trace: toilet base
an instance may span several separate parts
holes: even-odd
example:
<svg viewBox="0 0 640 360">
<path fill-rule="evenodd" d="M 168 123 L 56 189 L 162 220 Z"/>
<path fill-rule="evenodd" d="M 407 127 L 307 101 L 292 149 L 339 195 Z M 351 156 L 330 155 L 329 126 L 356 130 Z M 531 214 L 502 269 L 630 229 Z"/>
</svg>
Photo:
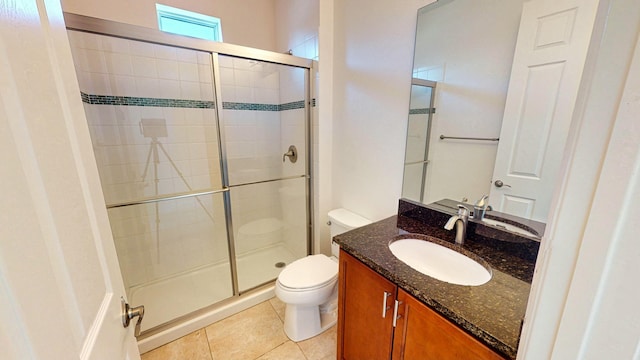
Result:
<svg viewBox="0 0 640 360">
<path fill-rule="evenodd" d="M 332 326 L 337 322 L 337 311 L 335 310 L 325 313 L 321 313 L 318 306 L 304 306 L 287 304 L 285 311 L 284 331 L 288 338 L 296 342 L 311 338 L 320 334 Z"/>
<path fill-rule="evenodd" d="M 313 261 L 325 261 L 321 264 L 325 267 L 326 275 L 331 275 L 330 272 L 334 272 L 333 277 L 319 287 L 302 288 L 302 290 L 292 290 L 281 284 L 281 277 L 289 268 L 284 269 L 276 282 L 275 294 L 286 306 L 284 320 L 284 331 L 288 338 L 297 342 L 316 336 L 334 325 L 337 320 L 337 284 L 338 266 L 337 261 L 329 261 L 325 255 L 313 255 L 297 261 L 306 261 L 307 268 L 301 270 L 307 270 L 314 267 Z M 327 267 L 327 263 L 332 265 Z"/>
</svg>

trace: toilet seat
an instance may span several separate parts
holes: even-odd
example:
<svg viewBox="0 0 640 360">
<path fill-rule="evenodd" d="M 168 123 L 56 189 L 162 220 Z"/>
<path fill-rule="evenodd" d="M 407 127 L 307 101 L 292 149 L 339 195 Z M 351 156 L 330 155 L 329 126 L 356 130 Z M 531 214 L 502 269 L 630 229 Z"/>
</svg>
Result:
<svg viewBox="0 0 640 360">
<path fill-rule="evenodd" d="M 329 280 L 324 283 L 320 284 L 316 286 L 300 288 L 296 288 L 288 287 L 282 284 L 278 279 L 277 284 L 282 290 L 283 290 L 291 292 L 309 292 L 315 290 L 320 289 L 327 286 L 333 286 L 334 284 L 337 280 L 337 274 L 336 276 Z"/>
<path fill-rule="evenodd" d="M 327 286 L 336 280 L 338 275 L 338 264 L 324 255 L 321 254 L 317 255 L 312 255 L 295 261 L 285 267 L 278 277 L 278 284 L 289 291 L 307 291 Z"/>
</svg>

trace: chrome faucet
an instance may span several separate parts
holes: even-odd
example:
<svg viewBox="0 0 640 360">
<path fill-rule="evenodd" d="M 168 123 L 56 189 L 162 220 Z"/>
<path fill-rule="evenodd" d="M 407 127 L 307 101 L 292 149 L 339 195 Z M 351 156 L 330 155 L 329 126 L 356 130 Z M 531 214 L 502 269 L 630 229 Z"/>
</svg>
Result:
<svg viewBox="0 0 640 360">
<path fill-rule="evenodd" d="M 483 195 L 482 198 L 477 201 L 473 208 L 473 218 L 478 220 L 482 220 L 484 217 L 487 210 L 491 210 L 491 208 L 488 203 L 488 195 Z"/>
<path fill-rule="evenodd" d="M 469 216 L 469 210 L 465 206 L 458 204 L 458 213 L 450 218 L 447 222 L 444 227 L 447 230 L 452 230 L 455 225 L 456 230 L 455 243 L 459 245 L 463 245 L 466 237 L 466 230 L 468 222 Z"/>
</svg>

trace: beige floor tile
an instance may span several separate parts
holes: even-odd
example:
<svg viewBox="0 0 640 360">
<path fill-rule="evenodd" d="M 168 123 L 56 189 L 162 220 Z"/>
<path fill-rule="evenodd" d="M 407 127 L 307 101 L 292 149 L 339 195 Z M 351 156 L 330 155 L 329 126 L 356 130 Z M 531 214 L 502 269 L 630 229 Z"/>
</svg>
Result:
<svg viewBox="0 0 640 360">
<path fill-rule="evenodd" d="M 254 359 L 274 349 L 288 340 L 284 333 L 282 323 L 270 303 L 265 302 L 209 326 L 205 328 L 213 360 Z"/>
<path fill-rule="evenodd" d="M 337 327 L 334 325 L 333 327 L 319 335 L 314 337 L 297 343 L 300 348 L 308 360 L 312 360 L 335 359 L 337 355 L 336 353 L 337 349 Z"/>
<path fill-rule="evenodd" d="M 337 355 L 329 355 L 325 357 L 319 360 L 335 360 L 337 357 Z"/>
<path fill-rule="evenodd" d="M 284 320 L 286 304 L 284 303 L 276 297 L 273 298 L 269 300 L 269 301 L 273 307 L 280 319 L 284 322 Z"/>
<path fill-rule="evenodd" d="M 271 351 L 258 358 L 257 360 L 307 360 L 303 353 L 295 342 L 288 341 L 283 344 L 279 346 Z"/>
<path fill-rule="evenodd" d="M 197 330 L 199 331 L 194 332 L 165 345 L 146 353 L 141 356 L 142 360 L 171 360 L 175 359 L 206 360 L 211 360 L 211 354 L 204 329 Z"/>
</svg>

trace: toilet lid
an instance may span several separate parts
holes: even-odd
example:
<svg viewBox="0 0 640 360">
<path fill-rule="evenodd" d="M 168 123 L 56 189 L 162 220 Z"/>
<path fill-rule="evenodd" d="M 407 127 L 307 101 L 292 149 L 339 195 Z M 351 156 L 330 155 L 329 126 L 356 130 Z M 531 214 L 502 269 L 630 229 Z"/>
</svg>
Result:
<svg viewBox="0 0 640 360">
<path fill-rule="evenodd" d="M 317 255 L 312 255 L 295 261 L 285 267 L 278 277 L 278 281 L 284 286 L 290 288 L 310 288 L 322 285 L 334 279 L 338 273 L 338 264 L 324 255 L 321 254 Z"/>
</svg>

